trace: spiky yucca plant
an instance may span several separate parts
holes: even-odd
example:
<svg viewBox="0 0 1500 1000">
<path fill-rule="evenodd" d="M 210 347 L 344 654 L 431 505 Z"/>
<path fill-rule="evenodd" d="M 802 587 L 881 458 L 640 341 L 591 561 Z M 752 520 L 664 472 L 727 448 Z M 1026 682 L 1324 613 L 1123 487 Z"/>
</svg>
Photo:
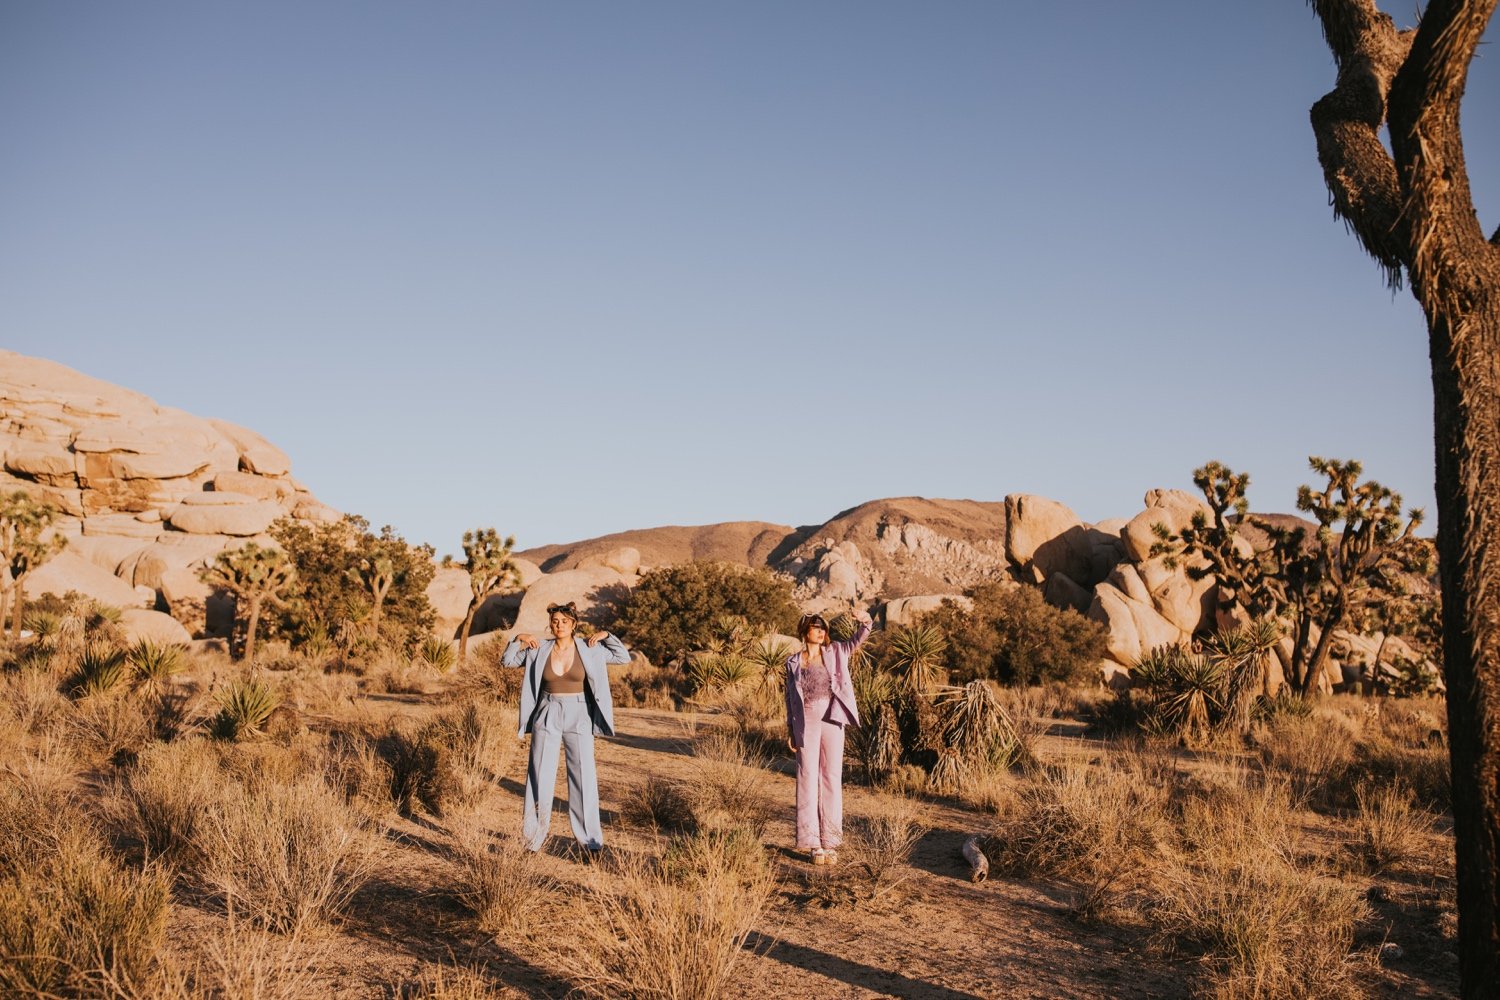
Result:
<svg viewBox="0 0 1500 1000">
<path fill-rule="evenodd" d="M 31 632 L 40 643 L 49 644 L 55 641 L 61 626 L 61 618 L 57 613 L 41 610 L 35 610 L 27 613 L 23 619 L 23 628 Z"/>
<path fill-rule="evenodd" d="M 1252 713 L 1257 696 L 1267 689 L 1269 659 L 1281 637 L 1281 628 L 1271 619 L 1261 619 L 1239 629 L 1218 631 L 1204 643 L 1206 656 L 1222 665 L 1224 672 L 1222 702 L 1224 723 L 1242 735 L 1249 733 Z"/>
<path fill-rule="evenodd" d="M 941 683 L 944 678 L 943 658 L 947 645 L 942 632 L 934 626 L 920 624 L 896 628 L 889 638 L 888 645 L 892 655 L 890 665 L 896 674 L 902 677 L 913 691 L 925 694 Z"/>
<path fill-rule="evenodd" d="M 436 636 L 429 636 L 420 644 L 419 653 L 420 658 L 438 672 L 444 674 L 451 670 L 457 661 L 457 657 L 453 648 L 448 641 Z"/>
<path fill-rule="evenodd" d="M 216 738 L 233 741 L 260 731 L 280 704 L 280 697 L 271 686 L 256 678 L 238 678 L 217 691 L 214 696 L 221 709 L 210 722 L 210 731 Z"/>
<path fill-rule="evenodd" d="M 125 650 L 101 641 L 93 641 L 86 644 L 78 659 L 77 671 L 71 686 L 76 695 L 82 697 L 107 695 L 119 688 L 130 676 Z"/>
<path fill-rule="evenodd" d="M 752 661 L 738 654 L 703 653 L 694 658 L 689 664 L 689 675 L 698 689 L 721 689 L 730 687 L 755 677 L 758 666 Z"/>
<path fill-rule="evenodd" d="M 1212 658 L 1193 654 L 1177 646 L 1159 646 L 1147 653 L 1131 670 L 1132 683 L 1148 691 L 1151 702 L 1147 717 L 1148 727 L 1165 734 L 1174 734 L 1191 741 L 1205 738 L 1224 707 L 1225 664 Z"/>
<path fill-rule="evenodd" d="M 173 675 L 182 670 L 182 647 L 177 645 L 157 643 L 143 637 L 125 653 L 126 659 L 133 669 L 135 683 L 142 688 L 155 691 L 163 688 Z"/>
<path fill-rule="evenodd" d="M 901 762 L 902 748 L 899 729 L 893 708 L 888 704 L 881 704 L 877 710 L 872 724 L 867 726 L 868 732 L 863 745 L 864 753 L 859 757 L 870 779 L 878 781 L 882 780 L 894 772 Z"/>
<path fill-rule="evenodd" d="M 1017 742 L 1017 728 L 1014 721 L 999 699 L 992 684 L 983 680 L 977 680 L 960 687 L 943 688 L 934 700 L 941 713 L 941 738 L 944 746 L 953 749 L 967 762 L 974 765 L 990 762 L 1002 756 L 1004 747 Z"/>
</svg>

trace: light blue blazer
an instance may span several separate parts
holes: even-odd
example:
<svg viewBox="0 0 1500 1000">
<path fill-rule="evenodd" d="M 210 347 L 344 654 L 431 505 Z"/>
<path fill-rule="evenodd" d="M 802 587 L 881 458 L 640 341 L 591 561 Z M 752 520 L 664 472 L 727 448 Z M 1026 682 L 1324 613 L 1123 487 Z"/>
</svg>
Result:
<svg viewBox="0 0 1500 1000">
<path fill-rule="evenodd" d="M 630 654 L 615 635 L 607 633 L 597 646 L 590 646 L 583 639 L 575 637 L 573 641 L 585 672 L 585 698 L 595 734 L 614 735 L 612 701 L 606 664 L 630 663 Z M 513 638 L 502 654 L 501 666 L 525 668 L 521 687 L 518 737 L 531 732 L 542 694 L 542 674 L 556 639 L 548 638 L 541 641 L 536 649 L 528 649 Z"/>
</svg>

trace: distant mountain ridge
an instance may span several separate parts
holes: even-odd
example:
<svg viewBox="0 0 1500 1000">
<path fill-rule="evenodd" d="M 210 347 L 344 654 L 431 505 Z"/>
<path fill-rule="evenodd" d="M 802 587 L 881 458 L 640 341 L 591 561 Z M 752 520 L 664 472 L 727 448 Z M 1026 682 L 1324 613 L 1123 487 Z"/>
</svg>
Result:
<svg viewBox="0 0 1500 1000">
<path fill-rule="evenodd" d="M 625 547 L 637 549 L 642 568 L 698 561 L 718 561 L 773 569 L 795 577 L 805 595 L 841 600 L 878 592 L 888 597 L 960 590 L 986 579 L 1006 576 L 1004 502 L 899 497 L 869 501 L 838 513 L 824 523 L 797 527 L 757 521 L 738 521 L 695 526 L 667 526 L 631 530 L 578 541 L 537 547 L 517 553 L 550 574 L 604 561 L 610 553 Z"/>
</svg>

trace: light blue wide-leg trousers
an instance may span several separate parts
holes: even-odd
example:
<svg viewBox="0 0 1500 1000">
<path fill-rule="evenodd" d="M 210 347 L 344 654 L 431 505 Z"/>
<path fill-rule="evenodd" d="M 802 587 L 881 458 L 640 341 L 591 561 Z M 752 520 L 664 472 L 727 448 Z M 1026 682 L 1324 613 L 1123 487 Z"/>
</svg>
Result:
<svg viewBox="0 0 1500 1000">
<path fill-rule="evenodd" d="M 524 799 L 523 835 L 532 851 L 541 851 L 549 832 L 560 746 L 565 750 L 568 788 L 568 812 L 574 836 L 581 845 L 590 850 L 598 850 L 603 847 L 592 726 L 584 696 L 555 696 L 545 694 L 533 721 L 531 750 Z"/>
</svg>

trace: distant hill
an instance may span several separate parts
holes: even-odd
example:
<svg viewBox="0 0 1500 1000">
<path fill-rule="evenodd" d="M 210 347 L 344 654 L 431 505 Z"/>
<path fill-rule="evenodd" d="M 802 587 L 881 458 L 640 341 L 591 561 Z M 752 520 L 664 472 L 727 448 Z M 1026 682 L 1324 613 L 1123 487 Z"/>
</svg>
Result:
<svg viewBox="0 0 1500 1000">
<path fill-rule="evenodd" d="M 893 597 L 920 593 L 951 592 L 1004 573 L 1004 502 L 903 497 L 874 500 L 840 512 L 822 524 L 798 527 L 754 521 L 638 529 L 573 542 L 537 547 L 518 554 L 551 573 L 598 561 L 614 549 L 628 546 L 638 550 L 643 568 L 697 561 L 720 561 L 779 570 L 807 583 L 812 590 L 825 590 L 812 579 L 821 573 L 826 580 L 830 564 L 846 560 L 862 582 L 859 591 Z"/>
<path fill-rule="evenodd" d="M 740 521 L 696 526 L 669 526 L 630 530 L 574 542 L 536 547 L 516 554 L 537 563 L 546 573 L 570 569 L 620 547 L 633 547 L 640 552 L 642 566 L 670 565 L 696 561 L 717 561 L 764 567 L 773 552 L 798 531 L 789 526 L 755 521 Z"/>
</svg>

